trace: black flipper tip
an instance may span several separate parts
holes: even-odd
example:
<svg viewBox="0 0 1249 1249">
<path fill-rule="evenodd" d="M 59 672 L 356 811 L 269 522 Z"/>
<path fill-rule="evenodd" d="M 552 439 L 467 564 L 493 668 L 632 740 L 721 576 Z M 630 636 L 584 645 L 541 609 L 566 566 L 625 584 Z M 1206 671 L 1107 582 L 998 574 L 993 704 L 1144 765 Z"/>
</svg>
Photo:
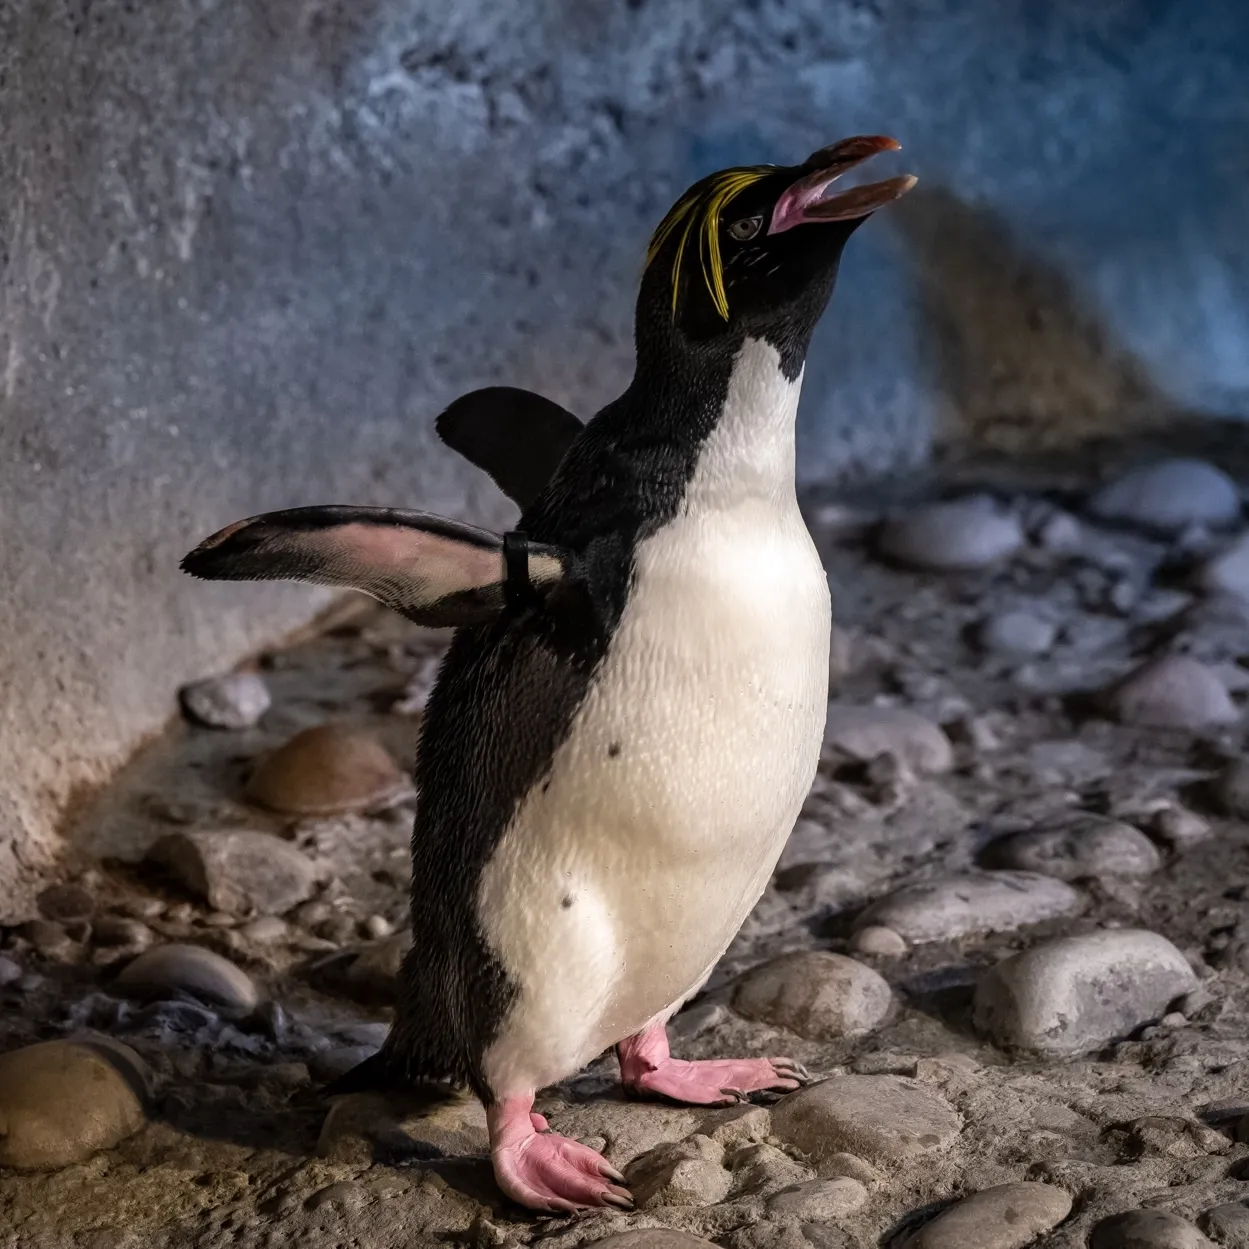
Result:
<svg viewBox="0 0 1249 1249">
<path fill-rule="evenodd" d="M 320 1089 L 320 1095 L 325 1099 L 352 1094 L 384 1091 L 392 1087 L 394 1083 L 390 1076 L 389 1064 L 380 1050 Z"/>
</svg>

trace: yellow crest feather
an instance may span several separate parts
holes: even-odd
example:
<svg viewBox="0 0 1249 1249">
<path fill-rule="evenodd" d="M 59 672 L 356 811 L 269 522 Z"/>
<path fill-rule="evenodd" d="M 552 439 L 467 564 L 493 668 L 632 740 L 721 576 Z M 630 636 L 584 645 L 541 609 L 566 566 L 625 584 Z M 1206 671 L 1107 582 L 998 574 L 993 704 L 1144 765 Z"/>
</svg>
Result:
<svg viewBox="0 0 1249 1249">
<path fill-rule="evenodd" d="M 698 233 L 698 252 L 704 279 L 714 306 L 722 318 L 728 320 L 728 302 L 724 282 L 718 226 L 721 214 L 740 193 L 772 172 L 775 166 L 755 166 L 725 170 L 701 181 L 676 203 L 657 228 L 648 247 L 646 263 L 650 265 L 676 231 L 680 230 L 671 276 L 673 316 L 677 309 L 682 264 L 692 234 Z"/>
</svg>

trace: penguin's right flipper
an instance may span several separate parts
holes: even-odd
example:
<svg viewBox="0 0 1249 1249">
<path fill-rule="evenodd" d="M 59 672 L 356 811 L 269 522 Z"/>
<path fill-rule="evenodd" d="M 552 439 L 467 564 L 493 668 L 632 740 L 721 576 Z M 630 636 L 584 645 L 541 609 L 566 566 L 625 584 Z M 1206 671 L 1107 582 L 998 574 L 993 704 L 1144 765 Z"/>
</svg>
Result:
<svg viewBox="0 0 1249 1249">
<path fill-rule="evenodd" d="M 511 387 L 488 387 L 465 394 L 449 405 L 436 420 L 435 427 L 443 442 L 488 474 L 522 510 L 526 510 L 550 480 L 571 443 L 585 427 L 577 417 L 557 403 L 533 392 Z"/>
<path fill-rule="evenodd" d="M 360 590 L 423 626 L 454 627 L 483 623 L 496 615 L 517 595 L 542 598 L 564 583 L 570 560 L 561 550 L 516 536 L 508 541 L 492 532 L 426 513 L 378 507 L 322 506 L 278 511 L 236 522 L 206 539 L 183 559 L 181 569 L 198 578 L 220 580 L 289 580 Z"/>
</svg>

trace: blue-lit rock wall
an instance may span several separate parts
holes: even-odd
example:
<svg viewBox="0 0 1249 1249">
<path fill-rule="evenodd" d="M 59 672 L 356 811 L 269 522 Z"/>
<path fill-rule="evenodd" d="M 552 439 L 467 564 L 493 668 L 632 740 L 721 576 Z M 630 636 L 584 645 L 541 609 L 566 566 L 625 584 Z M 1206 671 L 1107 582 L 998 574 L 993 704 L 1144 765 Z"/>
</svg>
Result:
<svg viewBox="0 0 1249 1249">
<path fill-rule="evenodd" d="M 0 629 L 0 911 L 14 906 L 52 851 L 60 813 L 169 713 L 178 681 L 225 664 L 305 618 L 319 599 L 296 589 L 197 587 L 175 572 L 179 554 L 204 532 L 253 511 L 321 499 L 415 503 L 489 519 L 507 514 L 497 495 L 434 446 L 429 422 L 457 391 L 493 380 L 535 386 L 587 414 L 628 380 L 633 290 L 647 233 L 675 194 L 709 167 L 745 160 L 793 161 L 836 136 L 884 130 L 906 145 L 896 164 L 921 174 L 921 190 L 857 235 L 809 366 L 800 432 L 806 480 L 916 462 L 938 436 L 1014 447 L 1127 429 L 1150 413 L 1239 413 L 1249 407 L 1249 11 L 1243 4 L 1165 0 L 469 0 L 166 0 L 157 7 L 112 0 L 9 0 L 0 6 L 0 425 Z"/>
</svg>

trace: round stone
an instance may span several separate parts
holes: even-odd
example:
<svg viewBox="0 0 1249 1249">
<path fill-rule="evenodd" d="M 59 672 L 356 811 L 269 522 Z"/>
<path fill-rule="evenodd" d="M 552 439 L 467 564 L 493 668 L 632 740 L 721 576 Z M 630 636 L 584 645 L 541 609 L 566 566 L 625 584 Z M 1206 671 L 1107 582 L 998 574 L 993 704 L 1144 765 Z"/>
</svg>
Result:
<svg viewBox="0 0 1249 1249">
<path fill-rule="evenodd" d="M 811 1157 L 816 1163 L 845 1151 L 872 1161 L 901 1161 L 948 1148 L 958 1136 L 961 1126 L 959 1116 L 944 1098 L 911 1080 L 891 1075 L 839 1075 L 788 1095 L 772 1108 L 773 1131 L 777 1137 Z"/>
<path fill-rule="evenodd" d="M 1239 718 L 1239 713 L 1224 684 L 1212 670 L 1197 660 L 1184 655 L 1166 655 L 1145 664 L 1107 692 L 1108 706 L 1119 721 L 1130 725 L 1193 730 L 1236 722 Z"/>
<path fill-rule="evenodd" d="M 284 913 L 314 894 L 319 877 L 314 863 L 294 846 L 270 834 L 246 830 L 215 830 L 198 832 L 176 832 L 159 839 L 148 851 L 147 859 L 163 868 L 189 891 L 204 900 L 214 909 L 224 913 L 273 915 Z"/>
<path fill-rule="evenodd" d="M 890 1010 L 892 995 L 888 983 L 872 969 L 848 957 L 822 950 L 787 954 L 752 970 L 739 982 L 734 1001 L 735 1008 L 745 1017 L 783 1027 L 809 1040 L 830 1040 L 842 1037 L 865 1035 L 881 1023 Z"/>
<path fill-rule="evenodd" d="M 35 901 L 41 916 L 47 920 L 63 923 L 91 918 L 95 909 L 94 898 L 90 892 L 78 885 L 68 884 L 55 884 L 41 891 Z"/>
<path fill-rule="evenodd" d="M 878 537 L 878 551 L 888 559 L 915 568 L 937 571 L 975 570 L 995 564 L 1017 552 L 1025 541 L 1019 519 L 986 496 L 973 496 L 953 501 L 931 504 L 889 521 L 882 528 Z"/>
<path fill-rule="evenodd" d="M 115 1042 L 49 1041 L 0 1055 L 0 1166 L 24 1170 L 60 1168 L 83 1160 L 98 1150 L 111 1148 L 145 1123 L 148 1075 L 142 1060 L 129 1047 Z"/>
<path fill-rule="evenodd" d="M 180 993 L 186 993 L 207 1003 L 236 1008 L 250 1008 L 258 1004 L 260 996 L 250 977 L 241 969 L 216 953 L 198 946 L 183 944 L 167 944 L 148 950 L 128 964 L 116 981 L 116 986 L 130 996 L 145 998 L 173 997 Z"/>
<path fill-rule="evenodd" d="M 286 921 L 274 915 L 263 915 L 238 929 L 242 937 L 258 946 L 266 947 L 276 945 L 289 939 L 291 935 L 290 927 Z"/>
<path fill-rule="evenodd" d="M 1199 1229 L 1187 1220 L 1167 1211 L 1138 1209 L 1124 1212 L 1103 1220 L 1095 1226 L 1089 1240 L 1089 1249 L 1212 1249 L 1211 1243 Z"/>
<path fill-rule="evenodd" d="M 806 1222 L 823 1222 L 835 1220 L 852 1214 L 864 1205 L 868 1198 L 868 1191 L 862 1183 L 848 1176 L 839 1176 L 831 1179 L 819 1179 L 787 1188 L 773 1195 L 766 1203 L 767 1214 L 776 1219 L 791 1219 Z"/>
<path fill-rule="evenodd" d="M 1198 980 L 1181 952 L 1161 935 L 1143 930 L 1121 929 L 1052 940 L 1003 961 L 980 977 L 974 995 L 975 1026 L 1004 1047 L 1030 1050 L 1055 1056 L 1082 1053 L 1126 1037 L 1140 1027 L 1163 1018 L 1172 1002 L 1195 988 Z"/>
<path fill-rule="evenodd" d="M 1213 829 L 1206 819 L 1192 810 L 1172 804 L 1156 811 L 1152 826 L 1155 835 L 1175 851 L 1182 851 L 1209 838 Z"/>
<path fill-rule="evenodd" d="M 137 919 L 113 915 L 105 915 L 97 918 L 92 925 L 92 939 L 94 943 L 101 946 L 127 948 L 138 951 L 146 948 L 152 944 L 154 934 L 150 928 Z"/>
<path fill-rule="evenodd" d="M 1218 797 L 1225 811 L 1236 818 L 1249 820 L 1249 759 L 1235 759 L 1228 764 L 1218 779 L 1217 788 Z"/>
<path fill-rule="evenodd" d="M 890 928 L 878 925 L 869 925 L 856 930 L 851 939 L 851 945 L 855 952 L 867 956 L 894 958 L 903 956 L 907 951 L 907 943 L 897 932 Z"/>
<path fill-rule="evenodd" d="M 899 889 L 865 909 L 855 922 L 856 931 L 872 925 L 890 928 L 908 942 L 921 943 L 953 939 L 972 933 L 1009 931 L 1022 926 L 1077 913 L 1083 904 L 1080 895 L 1066 883 L 1037 873 L 1013 871 L 994 871 L 913 884 Z"/>
<path fill-rule="evenodd" d="M 1010 655 L 1040 655 L 1050 650 L 1056 638 L 1057 628 L 1054 622 L 1027 610 L 1011 610 L 988 617 L 981 625 L 979 636 L 980 645 L 987 651 Z"/>
<path fill-rule="evenodd" d="M 1110 876 L 1133 878 L 1147 876 L 1161 868 L 1161 856 L 1152 841 L 1137 829 L 1129 825 L 1087 813 L 1080 813 L 1058 827 L 1021 832 L 994 840 L 985 848 L 984 859 L 989 866 L 1033 871 L 1067 881 Z"/>
<path fill-rule="evenodd" d="M 0 955 L 0 988 L 16 983 L 22 979 L 23 973 L 21 966 L 4 955 Z"/>
<path fill-rule="evenodd" d="M 207 679 L 184 686 L 179 692 L 180 705 L 187 718 L 202 726 L 227 730 L 241 730 L 254 726 L 271 706 L 271 696 L 264 680 L 258 673 L 240 672 Z"/>
<path fill-rule="evenodd" d="M 247 796 L 258 804 L 275 811 L 305 815 L 323 815 L 365 810 L 394 802 L 411 792 L 411 784 L 376 738 L 345 725 L 325 724 L 298 733 L 261 763 L 252 774 L 247 786 Z"/>
<path fill-rule="evenodd" d="M 833 703 L 828 707 L 825 742 L 853 759 L 869 761 L 883 754 L 891 754 L 904 761 L 919 773 L 936 774 L 948 772 L 953 765 L 953 751 L 950 741 L 942 729 L 921 715 L 906 709 Z"/>
<path fill-rule="evenodd" d="M 1196 459 L 1175 458 L 1129 469 L 1097 491 L 1088 502 L 1091 513 L 1102 519 L 1132 525 L 1151 532 L 1176 534 L 1192 525 L 1222 526 L 1234 522 L 1240 514 L 1241 502 L 1236 485 L 1227 475 L 1208 463 Z"/>
<path fill-rule="evenodd" d="M 1226 549 L 1206 561 L 1198 568 L 1195 578 L 1197 585 L 1208 593 L 1217 594 L 1230 594 L 1242 599 L 1249 599 L 1249 533 L 1240 536 Z"/>
<path fill-rule="evenodd" d="M 1035 1182 L 1018 1182 L 1005 1184 L 973 1194 L 943 1211 L 904 1242 L 904 1249 L 1011 1249 L 1021 1249 L 1055 1226 L 1070 1213 L 1072 1201 L 1069 1195 L 1057 1187 Z"/>
<path fill-rule="evenodd" d="M 1217 1206 L 1205 1212 L 1201 1219 L 1201 1224 L 1207 1234 L 1215 1243 L 1228 1249 L 1249 1249 L 1249 1207 L 1239 1203 L 1230 1203 Z"/>
</svg>

